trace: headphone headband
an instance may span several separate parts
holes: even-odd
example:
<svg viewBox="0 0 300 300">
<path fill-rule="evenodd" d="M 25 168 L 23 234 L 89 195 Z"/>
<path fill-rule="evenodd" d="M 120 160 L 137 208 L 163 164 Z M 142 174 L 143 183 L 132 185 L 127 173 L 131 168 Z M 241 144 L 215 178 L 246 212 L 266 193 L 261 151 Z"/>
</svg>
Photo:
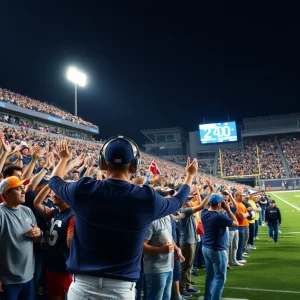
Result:
<svg viewBox="0 0 300 300">
<path fill-rule="evenodd" d="M 116 136 L 109 138 L 103 145 L 100 150 L 99 157 L 99 166 L 100 170 L 104 170 L 105 152 L 106 147 L 112 142 L 116 140 L 121 139 L 126 141 L 129 142 L 132 148 L 134 156 L 134 158 L 132 162 L 133 166 L 134 174 L 138 170 L 140 163 L 140 152 L 138 146 L 134 141 L 127 137 L 123 136 Z M 136 153 L 135 155 L 135 151 L 136 149 Z"/>
</svg>

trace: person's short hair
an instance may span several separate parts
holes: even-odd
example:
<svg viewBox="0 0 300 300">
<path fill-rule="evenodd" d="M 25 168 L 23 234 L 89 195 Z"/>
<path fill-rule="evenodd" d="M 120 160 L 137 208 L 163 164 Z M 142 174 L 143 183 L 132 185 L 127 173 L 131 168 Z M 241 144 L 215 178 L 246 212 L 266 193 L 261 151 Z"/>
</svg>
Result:
<svg viewBox="0 0 300 300">
<path fill-rule="evenodd" d="M 107 163 L 107 169 L 114 171 L 116 171 L 123 172 L 128 170 L 131 164 L 114 164 L 109 162 L 105 162 Z"/>
<path fill-rule="evenodd" d="M 23 171 L 22 167 L 17 166 L 13 165 L 10 165 L 6 167 L 5 168 L 3 171 L 3 177 L 6 178 L 12 176 L 13 176 L 14 171 L 19 171 L 23 172 Z"/>
<path fill-rule="evenodd" d="M 234 197 L 236 197 L 240 195 L 243 195 L 243 192 L 239 191 L 236 191 L 234 195 Z"/>
</svg>

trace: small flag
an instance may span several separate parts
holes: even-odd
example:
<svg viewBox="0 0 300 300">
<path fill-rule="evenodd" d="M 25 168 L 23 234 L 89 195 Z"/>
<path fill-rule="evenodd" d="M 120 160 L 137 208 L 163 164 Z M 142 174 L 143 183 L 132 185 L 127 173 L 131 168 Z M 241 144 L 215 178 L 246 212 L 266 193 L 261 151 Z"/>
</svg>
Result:
<svg viewBox="0 0 300 300">
<path fill-rule="evenodd" d="M 157 175 L 161 174 L 160 170 L 158 169 L 157 165 L 154 160 L 153 160 L 150 165 L 149 170 L 152 174 Z"/>
</svg>

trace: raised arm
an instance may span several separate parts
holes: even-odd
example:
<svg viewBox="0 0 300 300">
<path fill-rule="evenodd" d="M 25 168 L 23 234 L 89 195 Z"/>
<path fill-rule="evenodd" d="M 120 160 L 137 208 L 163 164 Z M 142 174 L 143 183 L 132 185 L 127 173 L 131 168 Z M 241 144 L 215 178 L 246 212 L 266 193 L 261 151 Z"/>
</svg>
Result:
<svg viewBox="0 0 300 300">
<path fill-rule="evenodd" d="M 34 170 L 36 163 L 37 159 L 38 160 L 41 150 L 42 149 L 38 146 L 35 146 L 33 150 L 33 152 L 31 160 L 29 164 L 26 169 L 26 170 L 23 174 L 23 178 L 27 178 L 30 179 Z"/>
<path fill-rule="evenodd" d="M 40 191 L 40 192 L 36 197 L 34 200 L 33 204 L 36 209 L 40 215 L 44 217 L 46 219 L 48 219 L 51 209 L 47 207 L 42 204 L 50 190 L 50 188 L 48 184 Z"/>
<path fill-rule="evenodd" d="M 52 168 L 54 164 L 54 160 L 53 153 L 50 153 L 47 157 L 45 166 L 41 169 L 39 173 L 35 174 L 26 188 L 26 192 L 35 190 L 35 189 L 40 182 L 44 177 L 48 171 L 48 170 Z M 24 178 L 26 178 L 25 176 Z"/>
<path fill-rule="evenodd" d="M 0 148 L 2 149 L 2 153 L 0 157 L 0 172 L 2 172 L 4 164 L 5 164 L 7 158 L 11 151 L 11 147 L 7 140 L 6 142 L 5 139 L 3 132 L 0 132 Z"/>
<path fill-rule="evenodd" d="M 154 197 L 154 215 L 153 220 L 159 219 L 165 216 L 173 213 L 182 207 L 183 203 L 187 201 L 191 186 L 193 178 L 198 170 L 198 163 L 195 158 L 190 164 L 190 157 L 187 161 L 186 172 L 186 177 L 184 183 L 180 188 L 178 192 L 174 197 L 170 198 L 164 198 L 155 192 Z"/>
<path fill-rule="evenodd" d="M 207 181 L 208 187 L 210 190 L 210 191 L 204 199 L 200 204 L 199 206 L 196 206 L 192 208 L 192 212 L 193 214 L 199 211 L 204 209 L 207 206 L 209 198 L 210 198 L 210 196 L 214 189 L 211 182 L 209 181 Z"/>
</svg>

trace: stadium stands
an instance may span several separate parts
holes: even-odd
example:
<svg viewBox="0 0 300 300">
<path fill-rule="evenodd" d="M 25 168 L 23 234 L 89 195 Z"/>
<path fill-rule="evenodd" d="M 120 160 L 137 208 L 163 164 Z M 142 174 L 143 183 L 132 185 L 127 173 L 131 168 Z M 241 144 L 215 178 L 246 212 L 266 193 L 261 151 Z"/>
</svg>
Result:
<svg viewBox="0 0 300 300">
<path fill-rule="evenodd" d="M 274 140 L 246 140 L 243 148 L 239 149 L 227 149 L 222 151 L 222 172 L 223 176 L 231 176 L 250 175 L 261 174 L 260 179 L 266 179 L 285 178 L 287 175 L 280 157 L 278 150 L 279 144 Z M 219 175 L 221 175 L 220 162 L 220 158 L 218 168 Z M 257 149 L 259 153 L 259 160 L 258 162 Z"/>
<path fill-rule="evenodd" d="M 300 177 L 300 137 L 296 135 L 292 135 L 290 136 L 283 137 L 280 139 L 280 143 L 283 150 L 283 153 L 285 157 L 287 164 L 289 168 L 290 174 L 293 178 L 295 176 Z"/>
<path fill-rule="evenodd" d="M 71 121 L 75 123 L 86 125 L 96 128 L 97 126 L 89 122 L 88 122 L 77 116 L 75 116 L 56 107 L 47 103 L 32 99 L 26 96 L 23 96 L 17 93 L 15 93 L 9 90 L 0 88 L 0 101 L 2 101 L 17 105 L 29 109 L 34 110 L 48 114 L 54 116 L 62 118 L 62 119 Z"/>
</svg>

